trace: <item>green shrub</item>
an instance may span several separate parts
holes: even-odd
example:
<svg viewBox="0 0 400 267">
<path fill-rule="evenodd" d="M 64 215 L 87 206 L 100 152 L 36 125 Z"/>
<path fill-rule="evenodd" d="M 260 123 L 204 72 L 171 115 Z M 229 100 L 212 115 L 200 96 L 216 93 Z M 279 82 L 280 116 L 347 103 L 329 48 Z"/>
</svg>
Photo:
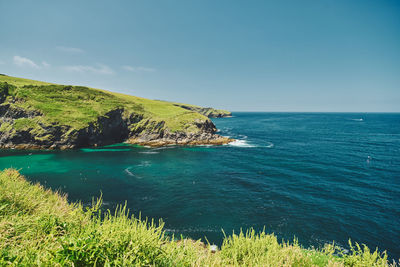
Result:
<svg viewBox="0 0 400 267">
<path fill-rule="evenodd" d="M 10 95 L 13 95 L 16 88 L 16 87 L 6 82 L 0 82 L 0 103 L 4 102 L 6 98 Z"/>
</svg>

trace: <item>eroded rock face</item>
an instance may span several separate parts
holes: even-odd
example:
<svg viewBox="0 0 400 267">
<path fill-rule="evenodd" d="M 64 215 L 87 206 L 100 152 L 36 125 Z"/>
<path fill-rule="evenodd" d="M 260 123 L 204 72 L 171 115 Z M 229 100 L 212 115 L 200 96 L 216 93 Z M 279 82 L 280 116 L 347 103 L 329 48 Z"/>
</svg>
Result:
<svg viewBox="0 0 400 267">
<path fill-rule="evenodd" d="M 65 136 L 63 141 L 67 144 L 69 139 L 69 145 L 75 147 L 101 146 L 106 145 L 123 142 L 130 136 L 129 124 L 136 123 L 142 119 L 141 115 L 132 114 L 127 117 L 123 117 L 124 109 L 117 109 L 109 112 L 103 116 L 99 117 L 95 123 L 90 123 L 88 127 L 78 130 L 73 130 L 69 135 Z"/>
<path fill-rule="evenodd" d="M 17 146 L 27 148 L 38 148 L 63 149 L 95 146 L 102 145 L 106 145 L 125 141 L 130 136 L 129 125 L 142 119 L 141 116 L 134 115 L 123 118 L 123 109 L 118 109 L 109 112 L 103 116 L 99 117 L 95 123 L 91 123 L 86 127 L 78 130 L 72 129 L 67 126 L 54 124 L 48 125 L 37 123 L 35 127 L 25 130 L 20 130 L 12 129 L 0 132 L 0 147 L 11 148 Z M 7 123 L 12 125 L 16 119 L 27 118 L 31 119 L 42 114 L 38 113 L 28 113 L 21 110 L 15 110 L 9 107 L 9 105 L 0 106 L 0 123 Z"/>
<path fill-rule="evenodd" d="M 9 119 L 28 118 L 33 118 L 33 117 L 42 115 L 41 113 L 35 110 L 27 110 L 17 107 L 12 106 L 9 104 L 2 104 L 4 105 L 0 105 L 0 118 L 3 119 Z"/>
<path fill-rule="evenodd" d="M 198 137 L 192 136 L 187 136 L 186 138 L 178 139 L 171 139 L 165 138 L 161 139 L 157 139 L 146 141 L 142 139 L 134 138 L 127 139 L 127 143 L 134 144 L 142 145 L 143 146 L 158 147 L 172 145 L 209 145 L 222 145 L 227 144 L 235 140 L 229 138 L 216 135 L 212 136 L 206 136 L 202 139 L 198 139 Z"/>
<path fill-rule="evenodd" d="M 37 148 L 52 149 L 70 149 L 84 147 L 93 147 L 125 142 L 142 145 L 159 146 L 175 144 L 184 145 L 213 144 L 224 144 L 233 140 L 216 135 L 216 127 L 209 119 L 205 120 L 198 120 L 193 123 L 198 128 L 196 132 L 173 132 L 168 129 L 163 121 L 153 121 L 139 114 L 131 113 L 127 115 L 123 109 L 115 109 L 98 118 L 96 122 L 90 124 L 86 127 L 78 130 L 72 129 L 68 126 L 55 124 L 45 124 L 38 122 L 33 127 L 21 130 L 18 130 L 10 126 L 18 119 L 25 118 L 35 121 L 35 117 L 39 117 L 43 115 L 36 111 L 27 111 L 20 108 L 15 108 L 8 104 L 0 105 L 0 148 L 39 149 Z"/>
<path fill-rule="evenodd" d="M 215 126 L 211 121 L 208 119 L 204 121 L 195 121 L 195 125 L 198 127 L 199 131 L 191 133 L 192 132 L 173 132 L 166 130 L 161 131 L 157 133 L 140 133 L 131 137 L 127 141 L 127 143 L 148 146 L 156 147 L 168 145 L 208 145 L 206 144 L 215 145 L 221 145 L 229 143 L 235 140 L 228 138 L 215 134 L 217 130 Z"/>
</svg>

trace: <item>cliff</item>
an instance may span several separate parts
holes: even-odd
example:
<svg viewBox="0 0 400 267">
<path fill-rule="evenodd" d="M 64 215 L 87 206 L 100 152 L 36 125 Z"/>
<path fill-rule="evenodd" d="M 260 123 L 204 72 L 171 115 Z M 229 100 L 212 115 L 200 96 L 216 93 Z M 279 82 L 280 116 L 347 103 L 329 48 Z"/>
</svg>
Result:
<svg viewBox="0 0 400 267">
<path fill-rule="evenodd" d="M 59 85 L 1 75 L 0 80 L 0 148 L 22 148 L 69 149 L 83 147 L 99 146 L 122 142 L 144 145 L 157 146 L 172 144 L 192 145 L 199 144 L 225 144 L 232 140 L 216 135 L 216 127 L 209 118 L 197 112 L 180 107 L 168 102 L 153 100 L 80 86 Z"/>
</svg>

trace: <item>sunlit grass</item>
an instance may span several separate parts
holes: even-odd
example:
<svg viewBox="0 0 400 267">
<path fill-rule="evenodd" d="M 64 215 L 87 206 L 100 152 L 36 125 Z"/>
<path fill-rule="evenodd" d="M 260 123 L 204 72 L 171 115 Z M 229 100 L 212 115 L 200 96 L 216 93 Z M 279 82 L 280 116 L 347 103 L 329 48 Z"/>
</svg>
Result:
<svg viewBox="0 0 400 267">
<path fill-rule="evenodd" d="M 168 102 L 154 100 L 96 89 L 79 86 L 73 86 L 59 85 L 13 77 L 0 75 L 0 84 L 7 83 L 13 85 L 12 90 L 8 94 L 19 99 L 15 103 L 9 99 L 12 106 L 30 110 L 36 110 L 42 112 L 45 123 L 55 123 L 72 127 L 72 129 L 80 129 L 86 127 L 91 123 L 95 123 L 100 116 L 105 116 L 109 112 L 116 109 L 124 109 L 126 117 L 133 113 L 143 116 L 143 121 L 163 122 L 164 127 L 172 132 L 181 131 L 199 131 L 195 124 L 196 120 L 204 121 L 208 119 L 201 114 L 178 107 Z"/>
</svg>

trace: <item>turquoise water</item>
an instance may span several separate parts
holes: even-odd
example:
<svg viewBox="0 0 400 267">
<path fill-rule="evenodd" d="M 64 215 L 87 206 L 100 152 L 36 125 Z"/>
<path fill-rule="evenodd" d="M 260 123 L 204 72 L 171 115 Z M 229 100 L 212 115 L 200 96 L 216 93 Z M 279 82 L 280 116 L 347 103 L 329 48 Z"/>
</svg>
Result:
<svg viewBox="0 0 400 267">
<path fill-rule="evenodd" d="M 220 244 L 223 236 L 221 229 L 228 233 L 250 227 L 275 233 L 281 238 L 291 241 L 295 235 L 302 245 L 318 247 L 332 240 L 346 248 L 348 238 L 389 252 L 391 257 L 400 258 L 400 114 L 319 114 L 281 113 L 235 113 L 233 118 L 214 119 L 221 134 L 238 139 L 234 144 L 223 146 L 145 148 L 125 145 L 117 145 L 95 149 L 83 149 L 75 151 L 0 151 L 0 168 L 15 167 L 30 179 L 67 193 L 71 201 L 79 200 L 86 204 L 90 203 L 93 196 L 103 195 L 105 207 L 111 209 L 126 200 L 130 209 L 136 214 L 140 212 L 145 216 L 164 219 L 168 232 L 198 238 L 206 236 L 210 242 Z"/>
</svg>

